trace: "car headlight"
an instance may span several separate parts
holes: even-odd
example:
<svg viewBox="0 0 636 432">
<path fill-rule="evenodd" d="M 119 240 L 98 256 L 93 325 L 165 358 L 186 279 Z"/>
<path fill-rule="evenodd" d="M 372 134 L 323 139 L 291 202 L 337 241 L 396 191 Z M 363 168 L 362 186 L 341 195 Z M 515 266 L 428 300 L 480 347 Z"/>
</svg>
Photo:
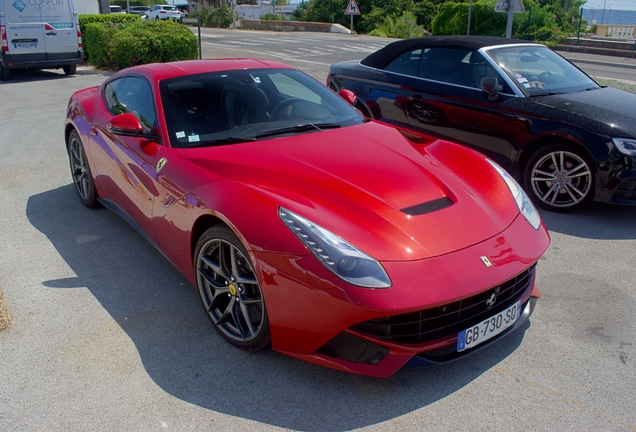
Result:
<svg viewBox="0 0 636 432">
<path fill-rule="evenodd" d="M 497 164 L 489 159 L 486 159 L 495 169 L 501 176 L 506 183 L 510 190 L 520 211 L 535 230 L 538 230 L 541 224 L 541 219 L 539 214 L 527 195 L 518 183 L 502 168 Z"/>
<path fill-rule="evenodd" d="M 371 288 L 387 288 L 391 286 L 391 282 L 385 270 L 379 262 L 336 235 L 314 223 L 280 206 L 278 215 L 283 222 L 313 254 L 317 259 L 338 277 L 356 286 Z"/>
<path fill-rule="evenodd" d="M 618 138 L 613 138 L 612 141 L 619 152 L 625 155 L 629 156 L 636 157 L 636 139 Z"/>
</svg>

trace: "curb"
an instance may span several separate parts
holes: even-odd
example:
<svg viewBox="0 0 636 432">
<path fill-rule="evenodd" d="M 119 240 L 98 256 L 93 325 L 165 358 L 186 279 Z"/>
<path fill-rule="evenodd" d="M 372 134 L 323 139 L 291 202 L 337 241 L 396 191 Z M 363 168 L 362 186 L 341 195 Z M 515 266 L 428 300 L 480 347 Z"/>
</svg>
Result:
<svg viewBox="0 0 636 432">
<path fill-rule="evenodd" d="M 2 292 L 2 290 L 0 287 L 0 331 L 8 327 L 12 320 L 12 316 L 8 308 L 8 306 Z"/>
</svg>

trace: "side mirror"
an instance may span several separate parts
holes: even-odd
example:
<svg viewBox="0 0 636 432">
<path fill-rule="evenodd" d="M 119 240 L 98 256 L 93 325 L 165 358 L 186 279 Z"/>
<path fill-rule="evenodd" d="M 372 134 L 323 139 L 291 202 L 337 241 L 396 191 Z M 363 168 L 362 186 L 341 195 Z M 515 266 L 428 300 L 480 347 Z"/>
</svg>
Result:
<svg viewBox="0 0 636 432">
<path fill-rule="evenodd" d="M 124 113 L 115 116 L 110 119 L 107 124 L 107 127 L 109 131 L 116 134 L 131 135 L 144 135 L 144 129 L 139 120 L 131 113 Z"/>
<path fill-rule="evenodd" d="M 480 86 L 483 92 L 487 95 L 489 100 L 492 101 L 496 100 L 498 97 L 497 93 L 498 83 L 498 79 L 495 77 L 483 77 L 480 82 Z"/>
<path fill-rule="evenodd" d="M 350 105 L 355 105 L 357 97 L 353 91 L 345 89 L 341 89 L 339 93 L 340 96 L 347 101 Z"/>
</svg>

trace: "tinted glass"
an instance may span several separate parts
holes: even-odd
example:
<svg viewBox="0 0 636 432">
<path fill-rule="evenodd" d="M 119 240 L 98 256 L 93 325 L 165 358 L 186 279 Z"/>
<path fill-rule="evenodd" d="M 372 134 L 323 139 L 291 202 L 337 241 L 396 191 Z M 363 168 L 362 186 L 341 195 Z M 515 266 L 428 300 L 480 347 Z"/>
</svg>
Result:
<svg viewBox="0 0 636 432">
<path fill-rule="evenodd" d="M 546 47 L 510 46 L 507 47 L 489 50 L 488 53 L 525 93 L 532 95 L 544 95 L 554 93 L 569 93 L 598 87 L 598 85 L 586 75 L 566 60 Z"/>
<path fill-rule="evenodd" d="M 182 147 L 225 144 L 259 139 L 263 136 L 274 137 L 284 128 L 299 128 L 280 135 L 318 132 L 322 128 L 342 127 L 362 123 L 365 119 L 344 100 L 319 82 L 298 70 L 276 69 L 230 71 L 191 75 L 160 81 L 160 89 L 162 102 L 172 147 Z"/>
<path fill-rule="evenodd" d="M 398 73 L 411 76 L 417 76 L 420 63 L 421 56 L 422 50 L 420 49 L 407 52 L 401 55 L 391 62 L 385 69 L 387 71 Z"/>
<path fill-rule="evenodd" d="M 146 130 L 150 131 L 155 126 L 156 118 L 155 110 L 150 87 L 146 81 L 140 78 L 134 77 L 126 77 L 107 84 L 104 89 L 104 95 L 107 106 L 111 114 L 116 115 L 124 113 L 130 113 L 134 114 Z"/>
</svg>

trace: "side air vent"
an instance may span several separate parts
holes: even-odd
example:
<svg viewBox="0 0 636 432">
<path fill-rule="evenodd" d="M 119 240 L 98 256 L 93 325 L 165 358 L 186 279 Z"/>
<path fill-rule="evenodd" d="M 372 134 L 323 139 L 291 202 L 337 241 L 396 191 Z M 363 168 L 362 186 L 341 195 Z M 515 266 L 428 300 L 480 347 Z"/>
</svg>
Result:
<svg viewBox="0 0 636 432">
<path fill-rule="evenodd" d="M 454 203 L 448 197 L 444 197 L 435 200 L 405 208 L 400 210 L 402 212 L 408 215 L 414 216 L 421 215 L 434 212 L 443 209 L 452 205 Z"/>
</svg>

